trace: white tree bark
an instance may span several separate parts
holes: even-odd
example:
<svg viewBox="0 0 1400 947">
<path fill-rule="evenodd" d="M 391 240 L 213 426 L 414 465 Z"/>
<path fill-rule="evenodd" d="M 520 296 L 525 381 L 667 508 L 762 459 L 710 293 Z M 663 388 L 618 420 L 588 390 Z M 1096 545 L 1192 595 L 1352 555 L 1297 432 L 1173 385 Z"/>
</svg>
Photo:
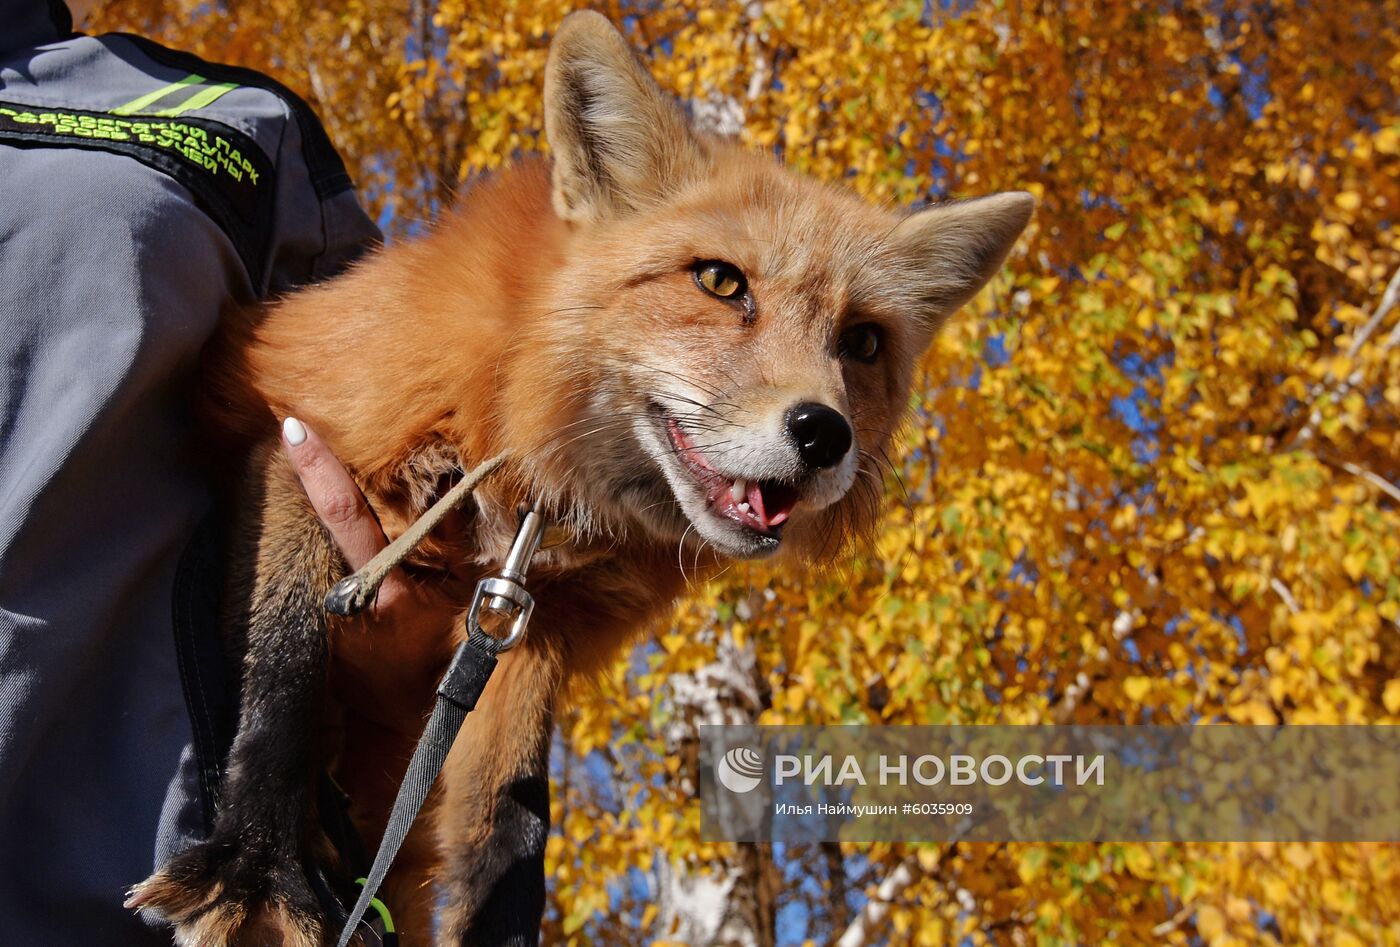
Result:
<svg viewBox="0 0 1400 947">
<path fill-rule="evenodd" d="M 751 853 L 736 847 L 733 859 L 701 867 L 657 858 L 653 881 L 658 907 L 658 931 L 661 937 L 699 947 L 761 947 L 764 943 L 758 894 L 758 863 Z M 661 699 L 670 719 L 662 730 L 667 752 L 683 759 L 696 759 L 700 725 L 753 725 L 762 709 L 759 675 L 752 643 L 739 647 L 727 629 L 714 628 L 708 633 L 717 637 L 716 660 L 692 673 L 671 675 Z M 681 770 L 682 788 L 692 794 L 698 793 L 698 772 Z M 737 610 L 742 618 L 752 613 L 750 603 L 742 601 Z"/>
<path fill-rule="evenodd" d="M 892 872 L 883 879 L 860 913 L 836 942 L 837 947 L 862 947 L 871 942 L 880 930 L 890 911 L 892 902 L 902 894 L 915 880 L 915 875 L 908 862 L 901 862 Z"/>
</svg>

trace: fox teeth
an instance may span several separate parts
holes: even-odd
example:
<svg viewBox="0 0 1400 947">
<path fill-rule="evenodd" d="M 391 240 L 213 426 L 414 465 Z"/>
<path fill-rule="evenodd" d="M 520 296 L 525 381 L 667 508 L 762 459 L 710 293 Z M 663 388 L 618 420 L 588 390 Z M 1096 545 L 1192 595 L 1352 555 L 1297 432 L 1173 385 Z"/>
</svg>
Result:
<svg viewBox="0 0 1400 947">
<path fill-rule="evenodd" d="M 746 478 L 738 478 L 733 483 L 731 490 L 731 499 L 737 504 L 742 504 L 746 497 L 748 488 Z"/>
<path fill-rule="evenodd" d="M 746 502 L 742 502 L 738 504 L 737 508 L 740 512 L 744 513 L 748 513 L 750 509 L 750 504 Z"/>
</svg>

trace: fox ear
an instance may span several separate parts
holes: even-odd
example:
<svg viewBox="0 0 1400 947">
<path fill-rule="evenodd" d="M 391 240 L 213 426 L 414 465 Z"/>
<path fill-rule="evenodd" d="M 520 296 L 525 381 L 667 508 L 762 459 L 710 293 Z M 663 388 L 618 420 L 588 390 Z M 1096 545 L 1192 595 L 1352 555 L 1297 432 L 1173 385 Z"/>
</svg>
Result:
<svg viewBox="0 0 1400 947">
<path fill-rule="evenodd" d="M 704 165 L 704 151 L 677 105 L 664 94 L 620 34 L 603 15 L 581 10 L 564 19 L 550 46 L 544 93 L 546 134 L 553 154 L 553 204 L 562 220 L 585 222 L 634 211 L 656 203 L 697 175 Z"/>
<path fill-rule="evenodd" d="M 924 318 L 933 326 L 970 300 L 997 271 L 1030 220 L 1035 200 L 1028 192 L 1007 192 L 925 209 L 902 221 L 889 238 L 899 257 L 908 288 Z"/>
</svg>

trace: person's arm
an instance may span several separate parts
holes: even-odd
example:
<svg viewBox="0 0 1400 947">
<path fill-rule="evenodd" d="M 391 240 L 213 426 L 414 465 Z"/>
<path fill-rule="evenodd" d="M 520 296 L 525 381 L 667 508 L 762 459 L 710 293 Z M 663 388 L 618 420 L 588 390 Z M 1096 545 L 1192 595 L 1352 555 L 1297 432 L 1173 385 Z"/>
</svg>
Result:
<svg viewBox="0 0 1400 947">
<path fill-rule="evenodd" d="M 431 694 L 450 656 L 453 644 L 446 632 L 461 606 L 439 590 L 419 582 L 401 569 L 395 569 L 385 580 L 373 605 L 362 615 L 348 620 L 350 627 L 330 636 L 338 687 L 353 689 L 359 711 L 390 727 L 417 732 L 423 721 L 415 712 L 416 702 L 402 699 L 405 693 Z M 317 514 L 342 553 L 351 571 L 359 569 L 388 544 L 386 537 L 354 480 L 316 433 L 292 417 L 283 424 L 283 445 Z"/>
</svg>

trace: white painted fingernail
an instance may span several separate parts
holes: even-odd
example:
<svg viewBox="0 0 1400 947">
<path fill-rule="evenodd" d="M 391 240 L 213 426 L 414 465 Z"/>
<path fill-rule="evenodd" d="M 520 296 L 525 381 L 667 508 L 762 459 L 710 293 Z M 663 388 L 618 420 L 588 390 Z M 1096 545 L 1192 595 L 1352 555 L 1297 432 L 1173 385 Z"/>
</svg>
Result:
<svg viewBox="0 0 1400 947">
<path fill-rule="evenodd" d="M 288 444 L 293 447 L 301 445 L 306 439 L 307 433 L 303 424 L 298 420 L 292 417 L 287 417 L 282 424 L 283 435 Z"/>
</svg>

